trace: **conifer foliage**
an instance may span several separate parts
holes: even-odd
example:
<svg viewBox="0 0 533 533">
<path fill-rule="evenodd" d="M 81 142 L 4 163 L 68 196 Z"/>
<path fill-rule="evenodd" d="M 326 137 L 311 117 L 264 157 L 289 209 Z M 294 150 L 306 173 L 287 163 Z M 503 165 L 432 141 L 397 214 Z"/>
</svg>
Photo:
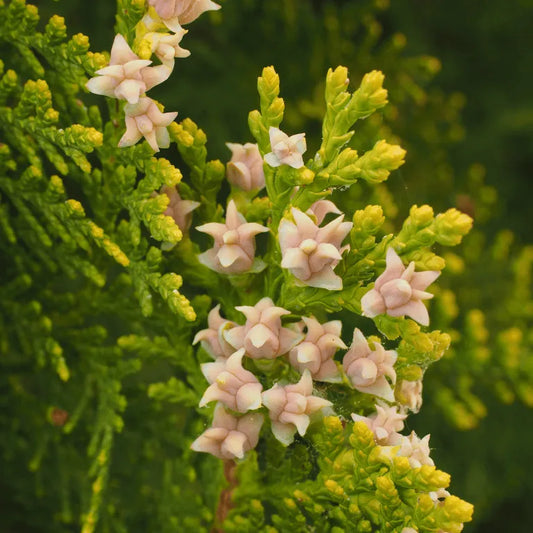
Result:
<svg viewBox="0 0 533 533">
<path fill-rule="evenodd" d="M 430 329 L 432 286 L 446 263 L 429 248 L 433 245 L 456 246 L 471 227 L 472 219 L 453 208 L 435 216 L 429 205 L 414 206 L 398 232 L 391 232 L 381 205 L 354 205 L 341 211 L 329 197 L 361 180 L 374 187 L 404 163 L 405 150 L 382 139 L 361 154 L 351 143 L 355 125 L 388 104 L 383 73 L 373 70 L 351 91 L 346 67 L 330 68 L 325 83 L 326 110 L 320 147 L 309 155 L 304 133 L 283 132 L 284 105 L 275 68 L 266 66 L 258 80 L 259 108 L 249 114 L 249 128 L 256 145 L 231 143 L 232 161 L 207 160 L 206 135 L 190 118 L 179 120 L 146 94 L 155 83 L 172 83 L 172 70 L 189 55 L 180 45 L 186 33 L 182 26 L 221 6 L 207 0 L 118 0 L 116 36 L 109 53 L 91 53 L 86 35 L 69 37 L 62 17 L 54 16 L 43 27 L 36 7 L 22 0 L 0 1 L 0 134 L 0 245 L 2 253 L 0 320 L 2 461 L 6 474 L 1 482 L 13 505 L 1 522 L 8 530 L 26 527 L 41 531 L 190 531 L 459 532 L 472 515 L 471 505 L 448 493 L 449 476 L 435 468 L 426 437 L 401 435 L 408 413 L 420 409 L 423 372 L 442 357 L 451 342 L 448 333 Z M 169 146 L 169 159 L 156 152 Z"/>
</svg>

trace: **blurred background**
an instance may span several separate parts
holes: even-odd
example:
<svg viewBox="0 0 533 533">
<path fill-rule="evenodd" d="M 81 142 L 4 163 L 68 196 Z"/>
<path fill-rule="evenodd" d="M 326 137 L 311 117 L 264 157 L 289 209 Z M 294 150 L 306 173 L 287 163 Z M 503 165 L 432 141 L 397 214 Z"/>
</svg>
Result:
<svg viewBox="0 0 533 533">
<path fill-rule="evenodd" d="M 360 125 L 352 144 L 363 152 L 381 138 L 400 143 L 408 152 L 406 164 L 392 175 L 388 183 L 371 191 L 355 190 L 340 201 L 382 203 L 392 224 L 402 222 L 412 204 L 429 203 L 438 212 L 454 206 L 475 217 L 475 229 L 459 250 L 447 256 L 449 272 L 444 278 L 435 305 L 435 326 L 453 332 L 454 349 L 426 375 L 423 412 L 409 419 L 410 427 L 422 435 L 430 432 L 435 464 L 452 475 L 452 492 L 476 505 L 474 523 L 465 527 L 470 532 L 533 531 L 533 380 L 531 279 L 533 210 L 530 206 L 533 159 L 533 102 L 531 98 L 533 4 L 531 0 L 489 0 L 485 2 L 398 0 L 389 4 L 388 0 L 219 0 L 223 10 L 200 17 L 181 44 L 192 52 L 190 59 L 178 61 L 171 81 L 150 92 L 170 111 L 178 110 L 180 119 L 191 117 L 208 134 L 209 157 L 227 161 L 230 155 L 224 142 L 250 142 L 246 114 L 257 106 L 256 80 L 263 66 L 274 65 L 280 76 L 287 111 L 283 129 L 290 134 L 306 131 L 310 154 L 319 144 L 326 69 L 342 64 L 349 67 L 353 90 L 365 73 L 375 68 L 384 71 L 390 102 L 382 114 Z M 70 33 L 82 32 L 90 36 L 93 51 L 109 50 L 113 39 L 115 1 L 36 0 L 44 20 L 55 13 L 65 16 Z"/>
</svg>

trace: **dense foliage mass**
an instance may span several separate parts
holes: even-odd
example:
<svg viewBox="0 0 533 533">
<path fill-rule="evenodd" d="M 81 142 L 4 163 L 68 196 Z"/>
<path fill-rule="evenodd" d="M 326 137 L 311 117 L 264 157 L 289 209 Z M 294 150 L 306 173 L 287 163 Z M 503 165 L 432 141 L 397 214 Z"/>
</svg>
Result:
<svg viewBox="0 0 533 533">
<path fill-rule="evenodd" d="M 260 28 L 287 27 L 286 50 L 305 33 L 315 35 L 307 64 L 323 75 L 339 47 L 353 68 L 351 82 L 344 67 L 331 70 L 308 99 L 301 99 L 306 60 L 284 61 L 289 97 L 285 105 L 274 68 L 265 68 L 258 82 L 260 107 L 249 115 L 248 126 L 257 145 L 230 143 L 231 162 L 221 149 L 223 140 L 252 141 L 250 134 L 224 119 L 213 130 L 215 151 L 227 164 L 207 158 L 206 135 L 186 114 L 187 100 L 201 102 L 207 113 L 245 117 L 242 100 L 224 110 L 209 93 L 220 89 L 199 72 L 187 89 L 181 89 L 180 120 L 143 94 L 187 62 L 187 38 L 180 27 L 218 5 L 200 0 L 202 9 L 193 18 L 185 1 L 119 0 L 112 55 L 91 52 L 85 35 L 68 36 L 62 16 L 41 25 L 36 7 L 17 0 L 0 3 L 0 48 L 3 60 L 0 83 L 0 239 L 2 267 L 0 330 L 3 402 L 2 487 L 11 505 L 0 524 L 12 531 L 85 531 L 311 531 L 459 531 L 472 514 L 471 505 L 447 493 L 449 477 L 434 467 L 426 438 L 400 435 L 407 412 L 420 410 L 423 373 L 438 359 L 425 392 L 441 416 L 463 430 L 473 427 L 486 415 L 485 389 L 507 403 L 516 397 L 531 405 L 531 248 L 511 254 L 512 234 L 503 230 L 489 247 L 480 229 L 473 232 L 468 245 L 456 254 L 440 248 L 458 245 L 471 226 L 471 218 L 441 201 L 454 186 L 443 147 L 458 134 L 459 97 L 424 91 L 420 77 L 431 77 L 439 65 L 434 58 L 401 59 L 402 37 L 395 34 L 381 46 L 374 5 L 326 6 L 323 20 L 313 16 L 312 3 L 287 2 L 284 11 L 231 2 L 211 14 L 220 24 L 220 41 L 226 45 L 240 18 L 254 14 Z M 401 185 L 384 186 L 389 174 L 403 164 L 405 151 L 395 144 L 399 137 L 412 139 L 407 144 L 415 177 L 432 170 L 437 188 L 418 181 L 413 201 L 433 203 L 444 212 L 436 215 L 428 205 L 398 206 Z M 471 167 L 462 203 L 481 224 L 488 219 L 496 198 L 479 165 Z M 236 90 L 258 67 L 247 62 L 246 50 L 227 49 L 242 70 L 220 78 Z M 501 306 L 493 310 L 478 271 L 489 280 L 506 278 L 498 287 Z M 345 42 L 350 30 L 366 37 L 357 54 Z M 378 63 L 390 79 L 389 105 Z M 449 275 L 426 291 L 446 264 Z M 107 106 L 87 92 L 107 95 Z M 435 294 L 429 316 L 424 302 Z M 434 129 L 435 114 L 446 127 Z"/>
</svg>

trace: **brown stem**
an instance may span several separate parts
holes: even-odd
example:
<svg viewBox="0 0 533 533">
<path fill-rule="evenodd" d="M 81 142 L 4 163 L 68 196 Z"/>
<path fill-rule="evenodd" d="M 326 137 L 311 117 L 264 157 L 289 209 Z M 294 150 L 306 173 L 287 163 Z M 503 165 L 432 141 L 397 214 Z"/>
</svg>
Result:
<svg viewBox="0 0 533 533">
<path fill-rule="evenodd" d="M 224 474 L 227 484 L 225 488 L 221 492 L 216 512 L 215 521 L 215 525 L 211 531 L 211 533 L 224 533 L 222 526 L 229 512 L 233 506 L 232 501 L 232 492 L 238 486 L 238 481 L 235 474 L 236 464 L 233 460 L 224 461 Z"/>
</svg>

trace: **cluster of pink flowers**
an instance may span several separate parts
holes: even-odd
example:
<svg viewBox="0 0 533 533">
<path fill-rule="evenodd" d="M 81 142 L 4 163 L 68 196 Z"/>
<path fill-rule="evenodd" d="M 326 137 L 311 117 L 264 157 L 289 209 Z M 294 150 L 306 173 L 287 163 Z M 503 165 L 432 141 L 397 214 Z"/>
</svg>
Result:
<svg viewBox="0 0 533 533">
<path fill-rule="evenodd" d="M 214 401 L 223 405 L 224 415 L 216 416 L 217 432 L 210 428 L 193 443 L 193 449 L 210 453 L 226 459 L 233 445 L 226 443 L 227 439 L 247 443 L 245 448 L 250 450 L 250 443 L 256 442 L 264 417 L 257 416 L 246 423 L 240 431 L 238 424 L 239 417 L 264 406 L 268 411 L 273 435 L 285 445 L 291 444 L 296 433 L 304 435 L 311 421 L 311 415 L 332 406 L 331 402 L 313 395 L 313 381 L 350 383 L 354 389 L 392 403 L 395 399 L 393 388 L 396 382 L 395 364 L 398 354 L 393 350 L 385 350 L 376 338 L 366 339 L 358 328 L 354 330 L 352 345 L 348 348 L 341 339 L 341 321 L 332 321 L 321 324 L 315 317 L 302 317 L 301 321 L 284 325 L 281 318 L 291 312 L 277 305 L 269 298 L 263 298 L 254 306 L 242 306 L 235 308 L 247 318 L 243 325 L 221 317 L 218 305 L 208 315 L 208 327 L 197 334 L 193 342 L 200 343 L 215 361 L 201 366 L 209 385 L 200 402 L 200 407 Z M 302 376 L 297 384 L 275 383 L 273 387 L 265 391 L 257 376 L 249 369 L 254 369 L 253 360 L 272 360 L 282 356 Z M 384 445 L 393 443 L 390 438 L 403 428 L 404 415 L 378 405 L 378 416 L 365 419 L 375 433 L 377 442 Z M 339 365 L 334 357 L 339 348 L 348 350 Z M 411 395 L 406 407 L 419 408 L 419 401 Z M 418 450 L 422 445 L 411 436 L 410 445 Z M 419 458 L 421 452 L 417 451 L 409 454 Z M 403 449 L 407 450 L 408 442 L 402 442 Z M 214 444 L 214 435 L 219 435 L 220 439 Z M 354 414 L 354 420 L 363 418 Z"/>
<path fill-rule="evenodd" d="M 118 143 L 120 147 L 132 146 L 144 137 L 155 152 L 170 145 L 170 140 L 167 128 L 177 116 L 177 112 L 163 113 L 159 104 L 145 95 L 148 90 L 168 79 L 174 67 L 174 59 L 188 57 L 190 52 L 181 48 L 179 44 L 186 32 L 181 26 L 194 20 L 207 10 L 220 9 L 219 5 L 209 0 L 149 0 L 150 10 L 143 19 L 139 26 L 144 32 L 142 39 L 149 43 L 151 53 L 159 59 L 161 65 L 153 66 L 150 59 L 141 59 L 130 47 L 123 35 L 117 34 L 112 45 L 109 64 L 96 72 L 97 76 L 90 79 L 86 85 L 90 92 L 128 101 L 124 107 L 126 127 L 126 131 Z M 167 28 L 174 33 L 159 31 Z"/>
</svg>

